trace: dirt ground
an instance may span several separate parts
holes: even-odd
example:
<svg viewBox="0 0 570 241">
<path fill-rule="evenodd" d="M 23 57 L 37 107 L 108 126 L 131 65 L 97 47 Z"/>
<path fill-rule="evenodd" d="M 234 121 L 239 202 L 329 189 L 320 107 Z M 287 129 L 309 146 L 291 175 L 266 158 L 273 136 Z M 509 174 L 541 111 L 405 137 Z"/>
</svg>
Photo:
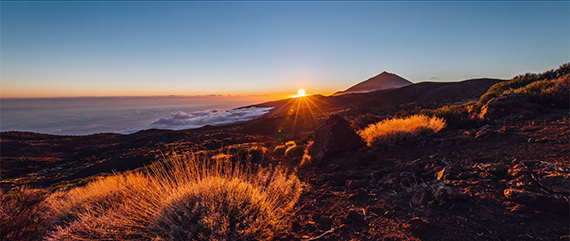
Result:
<svg viewBox="0 0 570 241">
<path fill-rule="evenodd" d="M 570 240 L 569 232 L 568 199 L 570 195 L 569 136 L 569 121 L 567 113 L 559 112 L 531 120 L 505 125 L 486 125 L 477 129 L 463 130 L 448 130 L 395 147 L 381 150 L 366 149 L 331 160 L 324 165 L 308 167 L 299 171 L 299 175 L 309 186 L 299 201 L 301 208 L 295 215 L 292 231 L 281 240 L 503 240 Z"/>
</svg>

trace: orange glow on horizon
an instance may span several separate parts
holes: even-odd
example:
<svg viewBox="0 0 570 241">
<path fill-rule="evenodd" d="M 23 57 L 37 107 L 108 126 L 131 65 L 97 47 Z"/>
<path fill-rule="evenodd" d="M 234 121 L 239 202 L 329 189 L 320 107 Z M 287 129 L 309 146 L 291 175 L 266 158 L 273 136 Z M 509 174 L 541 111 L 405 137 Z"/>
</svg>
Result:
<svg viewBox="0 0 570 241">
<path fill-rule="evenodd" d="M 294 98 L 301 97 L 305 97 L 306 95 L 305 90 L 303 89 L 299 89 L 298 92 L 298 94 L 293 96 Z"/>
</svg>

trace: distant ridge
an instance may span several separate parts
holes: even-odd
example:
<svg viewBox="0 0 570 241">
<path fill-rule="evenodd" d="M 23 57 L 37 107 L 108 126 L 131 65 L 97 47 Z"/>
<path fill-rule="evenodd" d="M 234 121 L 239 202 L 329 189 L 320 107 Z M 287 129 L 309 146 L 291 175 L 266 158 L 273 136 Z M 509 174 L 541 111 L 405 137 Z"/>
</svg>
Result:
<svg viewBox="0 0 570 241">
<path fill-rule="evenodd" d="M 375 76 L 357 84 L 351 87 L 346 90 L 335 93 L 334 95 L 340 95 L 352 93 L 363 93 L 387 89 L 394 89 L 403 87 L 414 84 L 413 83 L 395 74 L 385 71 Z"/>
</svg>

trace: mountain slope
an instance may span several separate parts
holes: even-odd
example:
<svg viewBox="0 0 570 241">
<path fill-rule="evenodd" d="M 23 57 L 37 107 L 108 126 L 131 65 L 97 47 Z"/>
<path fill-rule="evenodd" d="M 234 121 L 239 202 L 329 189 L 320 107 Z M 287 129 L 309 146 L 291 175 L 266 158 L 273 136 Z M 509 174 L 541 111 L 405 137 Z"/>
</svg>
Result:
<svg viewBox="0 0 570 241">
<path fill-rule="evenodd" d="M 335 93 L 334 95 L 339 95 L 351 93 L 362 93 L 380 90 L 389 89 L 393 89 L 400 88 L 405 86 L 412 85 L 413 83 L 395 74 L 384 71 L 384 72 L 357 84 L 351 87 L 346 90 Z"/>
</svg>

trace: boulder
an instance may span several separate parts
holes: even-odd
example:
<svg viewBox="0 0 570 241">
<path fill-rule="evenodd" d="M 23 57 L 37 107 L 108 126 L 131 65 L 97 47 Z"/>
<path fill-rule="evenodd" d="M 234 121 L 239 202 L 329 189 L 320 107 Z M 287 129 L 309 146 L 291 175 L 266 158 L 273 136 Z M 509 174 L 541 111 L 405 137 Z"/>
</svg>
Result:
<svg viewBox="0 0 570 241">
<path fill-rule="evenodd" d="M 570 196 L 570 174 L 565 174 L 555 173 L 557 174 L 553 174 L 547 175 L 541 178 L 540 183 L 543 187 L 550 191 L 568 196 Z"/>
<path fill-rule="evenodd" d="M 369 192 L 362 188 L 358 188 L 360 189 L 357 189 L 356 193 L 350 195 L 349 198 L 350 201 L 358 205 L 360 205 L 364 204 L 369 200 L 370 196 Z"/>
<path fill-rule="evenodd" d="M 550 195 L 518 189 L 509 188 L 504 190 L 504 194 L 507 199 L 517 203 L 532 206 L 542 210 L 549 211 L 560 214 L 567 215 L 570 213 L 568 208 L 570 203 L 564 198 L 558 195 Z"/>
<path fill-rule="evenodd" d="M 543 107 L 540 105 L 533 102 L 531 97 L 523 94 L 512 93 L 510 94 L 504 94 L 488 101 L 481 109 L 480 117 L 492 123 L 507 123 L 513 121 L 519 121 L 534 117 L 542 112 Z"/>
<path fill-rule="evenodd" d="M 309 148 L 309 153 L 314 161 L 318 162 L 344 152 L 355 151 L 365 146 L 364 142 L 351 126 L 350 123 L 340 116 L 336 115 L 331 115 L 325 123 L 314 132 L 314 144 Z"/>
</svg>

